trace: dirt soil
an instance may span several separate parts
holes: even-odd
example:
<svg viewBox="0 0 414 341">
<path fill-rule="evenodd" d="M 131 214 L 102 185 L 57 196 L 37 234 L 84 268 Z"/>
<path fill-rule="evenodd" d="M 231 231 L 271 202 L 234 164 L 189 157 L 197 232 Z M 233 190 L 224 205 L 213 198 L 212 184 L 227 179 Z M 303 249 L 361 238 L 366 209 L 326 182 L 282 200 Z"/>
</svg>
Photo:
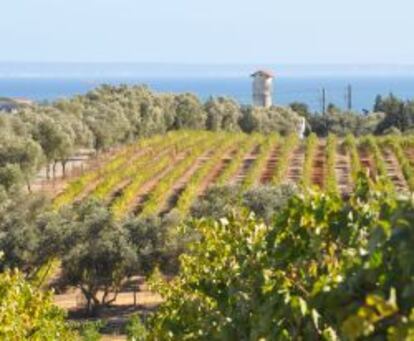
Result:
<svg viewBox="0 0 414 341">
<path fill-rule="evenodd" d="M 272 151 L 267 161 L 265 170 L 262 174 L 260 181 L 261 184 L 265 184 L 270 182 L 272 178 L 276 168 L 279 161 L 279 157 L 280 145 L 277 145 Z"/>
<path fill-rule="evenodd" d="M 303 170 L 305 151 L 303 144 L 300 144 L 293 152 L 290 157 L 289 164 L 288 162 L 287 179 L 285 179 L 289 182 L 298 183 L 300 182 L 302 176 Z"/>
<path fill-rule="evenodd" d="M 352 185 L 350 177 L 351 170 L 350 167 L 350 156 L 346 153 L 345 149 L 338 144 L 337 152 L 336 157 L 336 164 L 335 169 L 338 186 L 339 190 L 343 195 L 348 196 L 352 190 Z"/>
<path fill-rule="evenodd" d="M 313 162 L 313 164 L 312 183 L 320 188 L 323 188 L 324 184 L 324 178 L 325 156 L 325 141 L 319 141 Z"/>
<path fill-rule="evenodd" d="M 79 289 L 71 287 L 66 289 L 61 293 L 56 294 L 54 297 L 55 304 L 68 312 L 68 319 L 74 321 L 89 321 L 100 320 L 105 321 L 105 325 L 102 330 L 106 340 L 121 340 L 125 339 L 125 327 L 132 315 L 137 314 L 144 318 L 158 306 L 162 302 L 162 298 L 149 290 L 142 277 L 133 277 L 124 285 L 121 291 L 118 295 L 114 303 L 109 307 L 102 309 L 97 316 L 93 318 L 85 316 L 85 300 Z"/>
<path fill-rule="evenodd" d="M 408 186 L 403 174 L 400 166 L 397 159 L 396 159 L 395 155 L 390 149 L 385 149 L 381 151 L 383 155 L 383 160 L 385 161 L 387 173 L 395 187 L 398 192 L 409 192 Z"/>
<path fill-rule="evenodd" d="M 249 170 L 253 163 L 256 159 L 260 150 L 260 145 L 256 145 L 244 158 L 242 165 L 230 181 L 231 184 L 238 184 L 242 183 L 246 176 Z"/>
</svg>

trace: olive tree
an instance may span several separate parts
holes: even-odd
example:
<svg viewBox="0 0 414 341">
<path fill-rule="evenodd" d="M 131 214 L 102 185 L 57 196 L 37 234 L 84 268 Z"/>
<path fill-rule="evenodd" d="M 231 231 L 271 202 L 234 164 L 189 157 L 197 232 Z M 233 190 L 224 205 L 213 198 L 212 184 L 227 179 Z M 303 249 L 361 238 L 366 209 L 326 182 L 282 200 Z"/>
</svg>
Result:
<svg viewBox="0 0 414 341">
<path fill-rule="evenodd" d="M 55 175 L 55 169 L 57 161 L 65 157 L 72 152 L 72 142 L 69 135 L 63 130 L 59 123 L 50 118 L 51 117 L 44 116 L 35 129 L 34 138 L 38 141 L 41 146 L 46 158 L 47 162 L 47 177 L 50 178 L 50 164 L 54 163 L 53 164 L 53 175 Z"/>
<path fill-rule="evenodd" d="M 0 185 L 2 185 L 7 191 L 11 190 L 13 186 L 17 186 L 23 183 L 24 180 L 24 176 L 18 164 L 6 164 L 5 166 L 1 166 L 0 169 Z"/>
<path fill-rule="evenodd" d="M 297 189 L 295 185 L 289 184 L 284 184 L 279 186 L 267 186 L 263 185 L 247 190 L 243 195 L 242 204 L 251 211 L 255 213 L 257 217 L 262 219 L 269 224 L 275 216 L 286 206 L 290 198 L 297 193 Z"/>
<path fill-rule="evenodd" d="M 279 107 L 271 107 L 269 108 L 245 106 L 242 111 L 243 115 L 240 121 L 240 125 L 243 131 L 248 133 L 255 132 L 259 132 L 267 134 L 276 132 L 282 135 L 288 135 L 297 131 L 299 123 L 299 118 L 298 114 L 289 108 Z"/>
<path fill-rule="evenodd" d="M 178 268 L 178 256 L 183 252 L 185 245 L 185 236 L 177 234 L 177 227 L 181 222 L 180 216 L 173 211 L 162 217 L 155 215 L 151 216 L 131 218 L 125 222 L 124 226 L 127 231 L 130 243 L 133 245 L 137 259 L 136 267 L 134 269 L 134 274 L 147 275 L 151 273 L 156 267 L 165 273 L 170 274 L 176 273 Z"/>
<path fill-rule="evenodd" d="M 295 185 L 289 184 L 285 184 L 278 186 L 271 186 L 265 185 L 254 187 L 243 192 L 241 187 L 236 185 L 214 186 L 208 189 L 205 194 L 194 203 L 191 209 L 191 216 L 197 219 L 208 218 L 219 219 L 230 215 L 235 212 L 239 212 L 247 209 L 266 222 L 270 222 L 279 211 L 284 208 L 290 198 L 298 191 Z"/>
<path fill-rule="evenodd" d="M 240 131 L 239 122 L 242 115 L 240 107 L 234 100 L 221 97 L 217 98 L 211 98 L 205 103 L 204 107 L 207 114 L 206 127 L 210 130 L 216 131 L 220 130 L 231 131 Z"/>
<path fill-rule="evenodd" d="M 87 313 L 96 313 L 100 307 L 108 305 L 115 301 L 123 281 L 136 263 L 136 255 L 133 247 L 128 239 L 127 232 L 121 225 L 114 221 L 110 212 L 105 206 L 94 200 L 63 209 L 61 226 L 63 232 L 62 262 L 63 276 L 67 283 L 79 287 L 87 302 Z"/>
<path fill-rule="evenodd" d="M 206 114 L 201 103 L 197 97 L 191 94 L 188 93 L 175 96 L 176 106 L 176 116 L 174 126 L 175 129 L 204 129 L 206 121 Z"/>
<path fill-rule="evenodd" d="M 241 199 L 240 186 L 227 185 L 229 186 L 213 186 L 206 191 L 204 195 L 197 200 L 193 205 L 191 209 L 191 216 L 195 218 L 210 217 L 215 219 L 219 219 L 230 214 L 232 211 L 240 206 Z"/>
<path fill-rule="evenodd" d="M 22 143 L 20 151 L 19 156 L 18 162 L 22 171 L 27 187 L 28 191 L 31 192 L 31 180 L 36 174 L 40 167 L 43 160 L 43 155 L 42 150 L 39 144 L 30 139 Z"/>
<path fill-rule="evenodd" d="M 0 209 L 0 249 L 4 254 L 1 271 L 5 268 L 19 268 L 21 271 L 29 276 L 33 275 L 45 262 L 59 254 L 60 231 L 59 226 L 56 222 L 55 215 L 47 212 L 48 205 L 48 201 L 44 196 L 32 194 L 30 195 L 18 192 L 11 193 L 3 199 L 3 205 Z"/>
</svg>

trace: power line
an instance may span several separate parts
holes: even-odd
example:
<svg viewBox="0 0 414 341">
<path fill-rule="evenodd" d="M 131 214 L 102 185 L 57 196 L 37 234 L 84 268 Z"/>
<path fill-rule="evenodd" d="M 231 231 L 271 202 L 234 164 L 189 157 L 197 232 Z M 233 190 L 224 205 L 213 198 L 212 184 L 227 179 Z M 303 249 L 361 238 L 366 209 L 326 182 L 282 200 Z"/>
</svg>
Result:
<svg viewBox="0 0 414 341">
<path fill-rule="evenodd" d="M 345 93 L 345 105 L 348 110 L 348 111 L 352 111 L 352 85 L 349 84 L 346 88 Z"/>
<path fill-rule="evenodd" d="M 326 115 L 326 89 L 324 88 L 322 88 L 322 111 L 323 115 Z"/>
</svg>

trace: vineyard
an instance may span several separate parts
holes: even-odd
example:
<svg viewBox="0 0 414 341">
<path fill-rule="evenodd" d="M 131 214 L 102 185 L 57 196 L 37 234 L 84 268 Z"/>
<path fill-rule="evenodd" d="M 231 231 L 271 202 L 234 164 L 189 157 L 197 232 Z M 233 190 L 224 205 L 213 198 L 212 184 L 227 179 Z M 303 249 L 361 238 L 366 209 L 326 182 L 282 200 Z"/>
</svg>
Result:
<svg viewBox="0 0 414 341">
<path fill-rule="evenodd" d="M 203 194 L 210 186 L 227 184 L 238 185 L 243 189 L 262 184 L 276 185 L 288 182 L 305 187 L 316 187 L 330 193 L 336 193 L 346 197 L 352 192 L 359 171 L 366 171 L 373 181 L 380 179 L 396 192 L 408 192 L 414 190 L 414 139 L 407 137 L 375 137 L 369 136 L 358 139 L 350 135 L 343 139 L 330 135 L 325 139 L 321 139 L 312 134 L 302 141 L 294 135 L 283 137 L 275 134 L 267 136 L 256 134 L 249 135 L 240 133 L 215 133 L 203 131 L 180 131 L 141 140 L 124 148 L 105 162 L 99 169 L 90 171 L 68 184 L 64 190 L 54 200 L 55 208 L 87 198 L 97 198 L 108 205 L 116 218 L 120 220 L 131 215 L 140 215 L 165 214 L 176 208 L 183 216 L 187 213 L 195 199 Z"/>
<path fill-rule="evenodd" d="M 101 154 L 89 161 L 85 171 L 62 182 L 58 193 L 50 191 L 52 206 L 45 196 L 32 193 L 7 202 L 10 213 L 1 224 L 6 238 L 1 239 L 5 264 L 22 269 L 22 275 L 6 271 L 3 277 L 7 282 L 24 280 L 25 273 L 35 288 L 54 288 L 53 303 L 63 310 L 57 326 L 70 332 L 81 333 L 88 318 L 99 318 L 104 324 L 95 326 L 104 335 L 125 335 L 134 321 L 141 334 L 144 329 L 148 340 L 198 340 L 201 334 L 205 340 L 292 340 L 296 338 L 330 340 L 356 340 L 363 335 L 390 335 L 400 333 L 394 340 L 402 340 L 412 329 L 413 276 L 411 219 L 414 209 L 409 194 L 414 191 L 414 139 L 409 135 L 345 137 L 330 134 L 325 139 L 312 134 L 303 139 L 290 135 L 182 130 L 144 138 Z M 75 329 L 66 324 L 65 318 L 74 323 Z"/>
</svg>

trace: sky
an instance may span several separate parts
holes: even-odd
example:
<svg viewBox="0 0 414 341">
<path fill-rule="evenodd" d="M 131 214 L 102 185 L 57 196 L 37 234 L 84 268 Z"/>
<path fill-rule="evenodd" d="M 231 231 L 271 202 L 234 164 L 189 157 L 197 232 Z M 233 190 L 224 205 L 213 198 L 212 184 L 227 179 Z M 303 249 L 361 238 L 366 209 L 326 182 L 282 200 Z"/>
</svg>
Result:
<svg viewBox="0 0 414 341">
<path fill-rule="evenodd" d="M 3 0 L 0 11 L 0 62 L 136 62 L 202 64 L 230 64 L 267 63 L 302 64 L 414 64 L 414 46 L 412 42 L 414 29 L 414 1 L 408 0 L 203 0 Z"/>
</svg>

